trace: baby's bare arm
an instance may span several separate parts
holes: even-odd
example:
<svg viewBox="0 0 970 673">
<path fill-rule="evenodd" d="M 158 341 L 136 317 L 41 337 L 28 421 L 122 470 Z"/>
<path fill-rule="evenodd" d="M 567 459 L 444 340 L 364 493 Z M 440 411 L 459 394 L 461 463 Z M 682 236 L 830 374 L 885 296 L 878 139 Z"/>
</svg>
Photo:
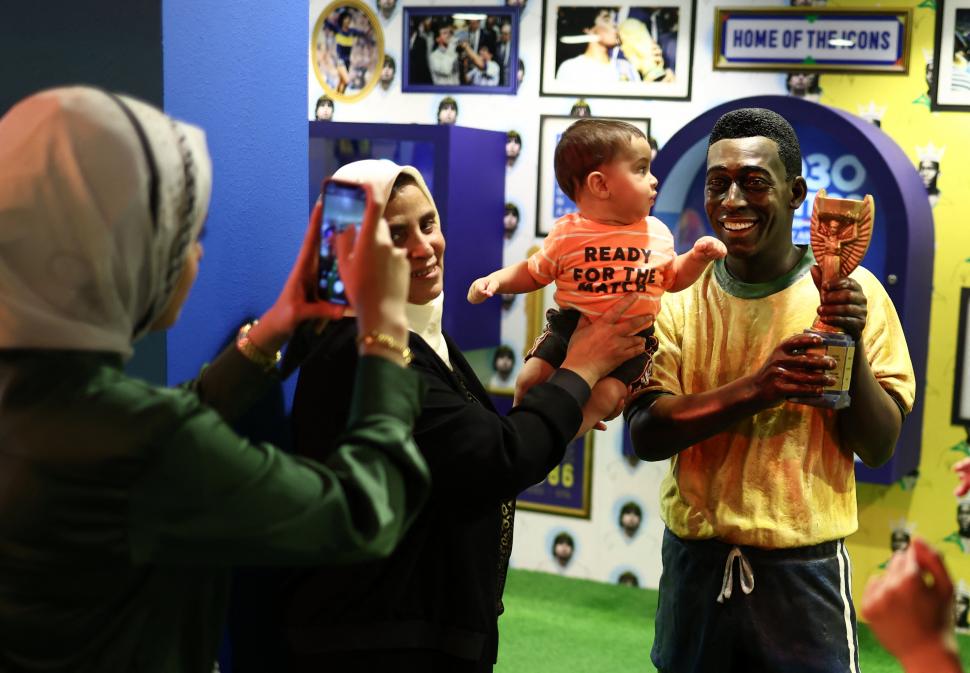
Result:
<svg viewBox="0 0 970 673">
<path fill-rule="evenodd" d="M 711 261 L 722 258 L 726 255 L 726 248 L 722 242 L 712 236 L 705 236 L 698 239 L 691 250 L 676 257 L 674 263 L 675 280 L 668 291 L 677 292 L 687 288 L 697 280 Z"/>
<path fill-rule="evenodd" d="M 542 287 L 542 284 L 536 281 L 528 270 L 528 263 L 526 259 L 515 264 L 503 268 L 473 282 L 469 289 L 467 298 L 469 302 L 475 304 L 480 303 L 497 293 L 511 293 L 518 294 L 530 292 Z"/>
</svg>

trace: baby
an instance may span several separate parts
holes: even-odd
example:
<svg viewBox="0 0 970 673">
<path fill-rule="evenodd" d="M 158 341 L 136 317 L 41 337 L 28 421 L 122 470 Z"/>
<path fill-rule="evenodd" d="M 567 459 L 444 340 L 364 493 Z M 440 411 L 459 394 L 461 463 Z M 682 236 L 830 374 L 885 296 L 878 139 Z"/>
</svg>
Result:
<svg viewBox="0 0 970 673">
<path fill-rule="evenodd" d="M 578 205 L 578 211 L 559 218 L 540 250 L 525 261 L 498 270 L 471 283 L 467 299 L 475 305 L 498 293 L 525 293 L 556 282 L 555 300 L 560 308 L 547 311 L 547 329 L 530 350 L 516 386 L 516 403 L 528 388 L 547 379 L 564 360 L 567 344 L 582 314 L 593 322 L 627 293 L 637 293 L 638 301 L 624 314 L 624 318 L 657 314 L 664 291 L 681 291 L 697 280 L 709 262 L 726 256 L 725 244 L 707 235 L 697 240 L 690 252 L 677 256 L 671 231 L 657 218 L 648 216 L 656 197 L 658 181 L 650 172 L 651 148 L 646 136 L 634 126 L 621 121 L 587 118 L 576 121 L 562 135 L 556 147 L 554 161 L 556 179 L 563 192 Z M 596 384 L 584 409 L 584 429 L 617 413 L 631 386 L 643 385 L 648 378 L 656 342 L 652 324 L 640 334 L 649 344 L 644 353 L 625 362 Z"/>
</svg>

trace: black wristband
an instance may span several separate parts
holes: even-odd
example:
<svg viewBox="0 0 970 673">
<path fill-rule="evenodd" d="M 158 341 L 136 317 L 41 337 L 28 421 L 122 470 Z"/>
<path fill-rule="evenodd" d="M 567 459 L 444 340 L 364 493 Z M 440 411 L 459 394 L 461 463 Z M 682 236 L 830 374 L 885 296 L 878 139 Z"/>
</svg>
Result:
<svg viewBox="0 0 970 673">
<path fill-rule="evenodd" d="M 580 407 L 583 407 L 590 397 L 591 393 L 590 387 L 583 378 L 571 370 L 565 369 L 559 369 L 548 379 L 548 383 L 556 385 L 566 391 L 569 395 L 575 399 Z"/>
</svg>

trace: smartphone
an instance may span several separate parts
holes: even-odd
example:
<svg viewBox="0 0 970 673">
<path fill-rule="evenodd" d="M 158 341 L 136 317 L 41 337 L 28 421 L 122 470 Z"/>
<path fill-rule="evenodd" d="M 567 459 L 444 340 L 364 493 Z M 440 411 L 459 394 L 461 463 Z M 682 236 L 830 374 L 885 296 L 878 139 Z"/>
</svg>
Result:
<svg viewBox="0 0 970 673">
<path fill-rule="evenodd" d="M 348 301 L 344 285 L 339 273 L 338 262 L 334 245 L 334 237 L 351 226 L 360 228 L 367 207 L 369 195 L 367 189 L 359 184 L 327 178 L 323 182 L 321 192 L 322 208 L 318 280 L 318 298 L 324 301 L 346 305 Z"/>
</svg>

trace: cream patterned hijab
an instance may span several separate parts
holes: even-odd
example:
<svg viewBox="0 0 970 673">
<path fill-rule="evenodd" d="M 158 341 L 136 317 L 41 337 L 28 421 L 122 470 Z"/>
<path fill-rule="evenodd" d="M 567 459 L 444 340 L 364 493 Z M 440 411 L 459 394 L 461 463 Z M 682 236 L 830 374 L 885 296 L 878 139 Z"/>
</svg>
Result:
<svg viewBox="0 0 970 673">
<path fill-rule="evenodd" d="M 146 103 L 86 86 L 46 90 L 19 102 L 0 121 L 0 347 L 108 351 L 130 356 L 133 342 L 144 335 L 166 307 L 184 265 L 189 244 L 196 238 L 207 213 L 211 189 L 211 163 L 202 130 L 177 121 Z"/>
<path fill-rule="evenodd" d="M 394 183 L 400 174 L 406 174 L 414 178 L 419 188 L 435 210 L 436 220 L 440 222 L 435 202 L 420 172 L 412 166 L 400 166 L 391 161 L 384 159 L 376 160 L 370 159 L 347 164 L 334 173 L 334 178 L 360 183 L 367 183 L 371 188 L 373 194 L 385 204 L 389 201 Z M 421 337 L 451 369 L 447 346 L 442 333 L 441 327 L 444 298 L 443 292 L 425 305 L 407 304 L 406 313 L 410 330 Z"/>
</svg>

